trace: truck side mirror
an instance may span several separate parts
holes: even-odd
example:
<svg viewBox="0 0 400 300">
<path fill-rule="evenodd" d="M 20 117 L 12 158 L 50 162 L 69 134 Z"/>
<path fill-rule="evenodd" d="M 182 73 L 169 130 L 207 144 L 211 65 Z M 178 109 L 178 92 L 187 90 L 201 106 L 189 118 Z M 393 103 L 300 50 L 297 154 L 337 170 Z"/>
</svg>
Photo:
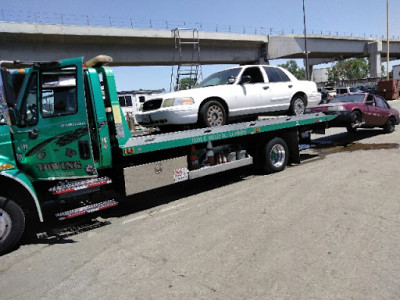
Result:
<svg viewBox="0 0 400 300">
<path fill-rule="evenodd" d="M 143 96 L 139 96 L 139 101 L 140 103 L 144 103 L 145 101 L 145 97 Z"/>
<path fill-rule="evenodd" d="M 16 124 L 18 120 L 18 111 L 17 111 L 13 108 L 9 108 L 8 111 L 11 124 Z"/>
</svg>

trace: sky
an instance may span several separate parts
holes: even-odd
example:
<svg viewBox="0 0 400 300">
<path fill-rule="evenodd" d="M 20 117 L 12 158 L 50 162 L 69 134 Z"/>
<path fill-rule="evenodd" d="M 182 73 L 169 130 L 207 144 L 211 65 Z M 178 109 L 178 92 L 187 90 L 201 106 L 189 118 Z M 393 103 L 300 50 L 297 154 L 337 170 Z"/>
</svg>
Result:
<svg viewBox="0 0 400 300">
<path fill-rule="evenodd" d="M 267 34 L 294 33 L 303 34 L 303 0 L 198 0 L 166 0 L 162 1 L 148 0 L 116 0 L 112 1 L 98 0 L 0 0 L 0 21 L 15 21 L 22 18 L 31 22 L 38 20 L 52 21 L 56 22 L 62 20 L 67 24 L 75 23 L 79 25 L 88 21 L 92 24 L 109 26 L 110 19 L 113 26 L 120 26 L 129 27 L 132 23 L 135 27 L 150 28 L 150 23 L 153 28 L 168 29 L 185 26 L 191 28 L 208 31 L 231 31 L 236 33 Z M 386 38 L 386 0 L 304 0 L 305 6 L 307 34 L 322 33 L 328 35 L 337 35 Z M 163 88 L 169 91 L 172 67 L 163 66 L 157 67 L 145 66 L 141 67 L 112 67 L 115 73 L 118 90 L 158 89 Z M 389 0 L 389 37 L 400 39 L 400 20 L 398 16 L 400 9 L 400 0 Z M 203 66 L 202 72 L 204 78 L 214 72 L 232 66 L 222 65 Z M 272 60 L 271 65 L 283 64 L 286 60 Z M 391 64 L 400 64 L 400 60 Z M 302 60 L 297 63 L 302 66 Z"/>
</svg>

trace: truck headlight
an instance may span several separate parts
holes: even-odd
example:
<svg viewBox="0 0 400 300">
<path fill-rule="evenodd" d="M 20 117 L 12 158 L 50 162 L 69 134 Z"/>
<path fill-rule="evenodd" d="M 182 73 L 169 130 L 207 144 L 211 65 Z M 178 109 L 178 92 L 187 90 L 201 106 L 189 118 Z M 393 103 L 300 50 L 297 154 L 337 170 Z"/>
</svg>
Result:
<svg viewBox="0 0 400 300">
<path fill-rule="evenodd" d="M 346 110 L 344 106 L 340 105 L 336 106 L 334 106 L 328 107 L 327 111 L 332 111 L 330 112 L 335 111 L 344 111 Z"/>
<path fill-rule="evenodd" d="M 182 98 L 169 98 L 164 100 L 162 106 L 163 107 L 168 107 L 180 105 L 190 105 L 194 104 L 194 99 L 190 97 L 184 97 Z"/>
</svg>

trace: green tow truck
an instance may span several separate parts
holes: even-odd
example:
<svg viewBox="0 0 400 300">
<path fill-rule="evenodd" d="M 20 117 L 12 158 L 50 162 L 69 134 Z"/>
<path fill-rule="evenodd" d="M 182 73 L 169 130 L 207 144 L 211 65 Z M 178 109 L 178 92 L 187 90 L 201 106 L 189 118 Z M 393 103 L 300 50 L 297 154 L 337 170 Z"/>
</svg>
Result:
<svg viewBox="0 0 400 300">
<path fill-rule="evenodd" d="M 104 65 L 112 61 L 110 57 L 99 56 L 85 63 L 81 57 L 52 62 L 24 64 L 17 62 L 1 62 L 0 93 L 0 255 L 13 250 L 18 244 L 24 232 L 41 222 L 56 217 L 63 220 L 117 205 L 123 197 L 168 185 L 205 176 L 248 165 L 252 165 L 266 172 L 277 172 L 283 170 L 288 163 L 300 163 L 299 138 L 304 132 L 314 129 L 321 129 L 334 117 L 321 114 L 311 114 L 289 117 L 281 117 L 209 128 L 204 128 L 168 133 L 133 136 L 122 113 L 112 70 Z M 21 65 L 25 68 L 17 70 Z"/>
</svg>

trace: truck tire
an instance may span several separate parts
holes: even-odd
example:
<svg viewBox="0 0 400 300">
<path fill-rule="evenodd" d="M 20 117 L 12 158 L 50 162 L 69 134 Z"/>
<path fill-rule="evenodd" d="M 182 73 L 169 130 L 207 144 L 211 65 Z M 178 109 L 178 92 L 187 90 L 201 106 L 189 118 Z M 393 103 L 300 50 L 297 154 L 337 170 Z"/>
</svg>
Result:
<svg viewBox="0 0 400 300">
<path fill-rule="evenodd" d="M 273 173 L 283 171 L 287 165 L 289 156 L 288 146 L 282 138 L 276 137 L 267 142 L 262 150 L 262 158 L 261 160 L 262 164 L 261 168 L 264 173 Z"/>
<path fill-rule="evenodd" d="M 222 104 L 217 101 L 212 100 L 207 102 L 201 107 L 199 116 L 200 118 L 199 120 L 201 125 L 206 127 L 221 126 L 226 124 L 227 118 L 225 109 Z"/>
<path fill-rule="evenodd" d="M 23 211 L 20 206 L 13 201 L 7 198 L 0 196 L 0 255 L 8 252 L 14 248 L 20 240 L 24 231 L 25 227 L 25 216 Z"/>
</svg>

